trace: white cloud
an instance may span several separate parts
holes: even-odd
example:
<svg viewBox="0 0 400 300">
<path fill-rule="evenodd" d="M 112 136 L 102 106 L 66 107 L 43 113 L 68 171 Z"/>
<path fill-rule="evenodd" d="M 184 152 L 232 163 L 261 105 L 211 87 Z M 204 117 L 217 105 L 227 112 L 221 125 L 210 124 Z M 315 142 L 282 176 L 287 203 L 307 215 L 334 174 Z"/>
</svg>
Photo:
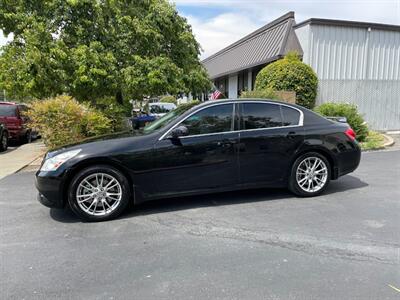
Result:
<svg viewBox="0 0 400 300">
<path fill-rule="evenodd" d="M 0 30 L 0 47 L 6 44 L 8 40 L 9 42 L 12 38 L 12 36 L 11 33 L 8 37 L 4 36 L 2 30 Z"/>
<path fill-rule="evenodd" d="M 204 51 L 202 58 L 206 57 L 236 41 L 252 31 L 290 11 L 294 11 L 297 23 L 310 18 L 323 18 L 360 21 L 393 24 L 400 25 L 400 0 L 310 0 L 199 0 L 176 0 L 175 3 L 180 7 L 184 7 L 193 14 L 187 16 L 189 22 L 192 26 L 197 39 L 203 47 Z M 205 7 L 206 9 L 222 11 L 222 13 L 211 18 L 195 16 L 195 11 L 196 7 L 200 7 L 204 11 Z"/>
<path fill-rule="evenodd" d="M 226 14 L 221 14 L 213 18 L 207 20 L 203 20 L 192 15 L 185 16 L 193 27 L 193 31 L 197 40 L 200 44 L 204 52 L 202 53 L 201 58 L 205 58 L 226 46 L 236 41 L 238 37 L 242 37 L 250 33 L 258 28 L 259 24 L 251 20 L 251 19 L 235 13 L 224 13 Z"/>
</svg>

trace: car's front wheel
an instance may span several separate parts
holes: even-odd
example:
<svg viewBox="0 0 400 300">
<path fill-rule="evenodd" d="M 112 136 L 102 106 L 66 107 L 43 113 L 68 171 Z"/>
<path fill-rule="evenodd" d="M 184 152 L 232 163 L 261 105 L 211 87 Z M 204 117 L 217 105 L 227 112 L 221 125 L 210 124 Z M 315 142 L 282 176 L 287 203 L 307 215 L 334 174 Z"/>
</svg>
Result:
<svg viewBox="0 0 400 300">
<path fill-rule="evenodd" d="M 329 163 L 323 155 L 315 152 L 311 152 L 302 155 L 296 159 L 292 167 L 289 183 L 289 189 L 295 194 L 299 196 L 315 196 L 321 194 L 325 190 L 329 183 L 331 174 L 331 168 Z"/>
<path fill-rule="evenodd" d="M 102 221 L 115 218 L 121 214 L 127 206 L 130 200 L 130 192 L 129 183 L 125 176 L 120 171 L 113 167 L 104 165 L 99 165 L 86 168 L 79 172 L 73 179 L 70 186 L 68 197 L 69 204 L 74 213 L 83 219 L 89 221 Z"/>
</svg>

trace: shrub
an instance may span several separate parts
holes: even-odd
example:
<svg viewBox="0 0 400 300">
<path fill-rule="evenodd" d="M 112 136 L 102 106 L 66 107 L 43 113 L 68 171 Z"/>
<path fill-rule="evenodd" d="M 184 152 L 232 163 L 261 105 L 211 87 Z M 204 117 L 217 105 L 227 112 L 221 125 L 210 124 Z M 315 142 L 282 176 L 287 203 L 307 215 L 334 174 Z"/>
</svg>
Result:
<svg viewBox="0 0 400 300">
<path fill-rule="evenodd" d="M 331 103 L 325 103 L 319 106 L 315 110 L 316 112 L 322 114 L 320 115 L 335 117 L 341 116 L 347 118 L 347 121 L 352 128 L 356 132 L 357 138 L 360 142 L 364 141 L 368 135 L 368 127 L 365 123 L 363 118 L 361 114 L 359 114 L 356 106 L 351 104 L 343 103 L 335 103 L 329 102 Z"/>
<path fill-rule="evenodd" d="M 168 96 L 163 96 L 160 100 L 160 102 L 168 103 L 172 103 L 176 105 L 177 105 L 177 100 L 174 96 L 166 95 Z"/>
<path fill-rule="evenodd" d="M 317 76 L 311 67 L 302 62 L 296 52 L 291 52 L 286 55 L 285 58 L 277 61 L 268 65 L 260 71 L 256 78 L 255 86 L 255 90 L 259 90 L 272 89 L 278 91 L 292 91 L 296 92 L 296 103 L 307 108 L 314 108 L 317 92 L 318 80 Z"/>
<path fill-rule="evenodd" d="M 200 101 L 198 100 L 195 100 L 185 103 L 179 105 L 178 108 L 179 109 L 182 111 L 186 111 L 199 104 L 200 104 Z"/>
<path fill-rule="evenodd" d="M 106 97 L 96 101 L 96 108 L 100 109 L 104 116 L 108 118 L 111 122 L 110 126 L 111 126 L 113 132 L 123 131 L 131 129 L 127 125 L 126 119 L 131 116 L 131 111 L 132 107 L 130 103 L 122 105 L 115 102 L 115 97 Z"/>
<path fill-rule="evenodd" d="M 244 91 L 242 92 L 240 98 L 254 98 L 259 99 L 257 98 L 268 99 L 278 99 L 278 98 L 275 92 L 270 88 L 266 88 L 262 90 Z"/>
<path fill-rule="evenodd" d="M 33 126 L 39 130 L 46 146 L 52 149 L 56 148 L 60 146 L 76 142 L 85 138 L 108 133 L 112 131 L 111 125 L 111 121 L 99 111 L 86 104 L 81 104 L 71 97 L 64 95 L 42 100 L 37 100 L 31 103 L 31 108 L 28 112 L 28 115 L 31 120 Z"/>
</svg>

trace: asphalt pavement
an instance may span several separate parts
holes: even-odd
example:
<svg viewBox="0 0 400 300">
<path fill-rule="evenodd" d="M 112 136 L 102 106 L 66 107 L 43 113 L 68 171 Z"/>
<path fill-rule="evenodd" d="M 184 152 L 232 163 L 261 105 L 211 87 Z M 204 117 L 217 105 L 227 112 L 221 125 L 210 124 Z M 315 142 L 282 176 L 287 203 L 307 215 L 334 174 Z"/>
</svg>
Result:
<svg viewBox="0 0 400 300">
<path fill-rule="evenodd" d="M 266 189 L 163 200 L 142 205 L 129 211 L 117 220 L 100 223 L 83 223 L 67 210 L 48 209 L 37 203 L 33 172 L 17 173 L 0 180 L 0 216 L 1 220 L 0 243 L 0 291 L 2 299 L 400 299 L 400 151 L 364 152 L 359 170 L 331 183 L 325 194 L 314 198 L 296 198 L 285 190 Z"/>
</svg>

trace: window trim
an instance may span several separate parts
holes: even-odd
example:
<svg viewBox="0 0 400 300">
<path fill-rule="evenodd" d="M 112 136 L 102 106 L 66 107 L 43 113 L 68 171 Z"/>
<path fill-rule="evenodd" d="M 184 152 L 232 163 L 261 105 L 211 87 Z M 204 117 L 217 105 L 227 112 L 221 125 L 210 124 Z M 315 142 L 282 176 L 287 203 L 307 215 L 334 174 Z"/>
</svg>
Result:
<svg viewBox="0 0 400 300">
<path fill-rule="evenodd" d="M 299 109 L 295 107 L 282 103 L 278 103 L 270 101 L 258 100 L 253 100 L 241 101 L 234 100 L 221 103 L 217 103 L 200 108 L 194 111 L 187 116 L 182 120 L 178 122 L 169 129 L 163 134 L 161 136 L 158 140 L 160 141 L 165 139 L 171 131 L 177 127 L 188 118 L 194 114 L 203 110 L 211 107 L 220 105 L 233 104 L 232 115 L 232 123 L 230 131 L 211 133 L 184 136 L 180 137 L 181 139 L 188 138 L 206 136 L 211 135 L 224 134 L 236 132 L 241 133 L 239 132 L 244 132 L 264 130 L 287 128 L 299 127 L 303 126 L 304 122 L 304 113 Z M 285 106 L 298 111 L 300 113 L 299 122 L 297 125 L 281 126 L 264 128 L 248 129 L 243 129 L 235 130 L 234 126 L 236 117 L 236 110 L 237 104 L 241 104 L 244 103 L 260 103 L 271 104 L 281 106 Z M 242 112 L 239 109 L 239 123 Z"/>
</svg>

